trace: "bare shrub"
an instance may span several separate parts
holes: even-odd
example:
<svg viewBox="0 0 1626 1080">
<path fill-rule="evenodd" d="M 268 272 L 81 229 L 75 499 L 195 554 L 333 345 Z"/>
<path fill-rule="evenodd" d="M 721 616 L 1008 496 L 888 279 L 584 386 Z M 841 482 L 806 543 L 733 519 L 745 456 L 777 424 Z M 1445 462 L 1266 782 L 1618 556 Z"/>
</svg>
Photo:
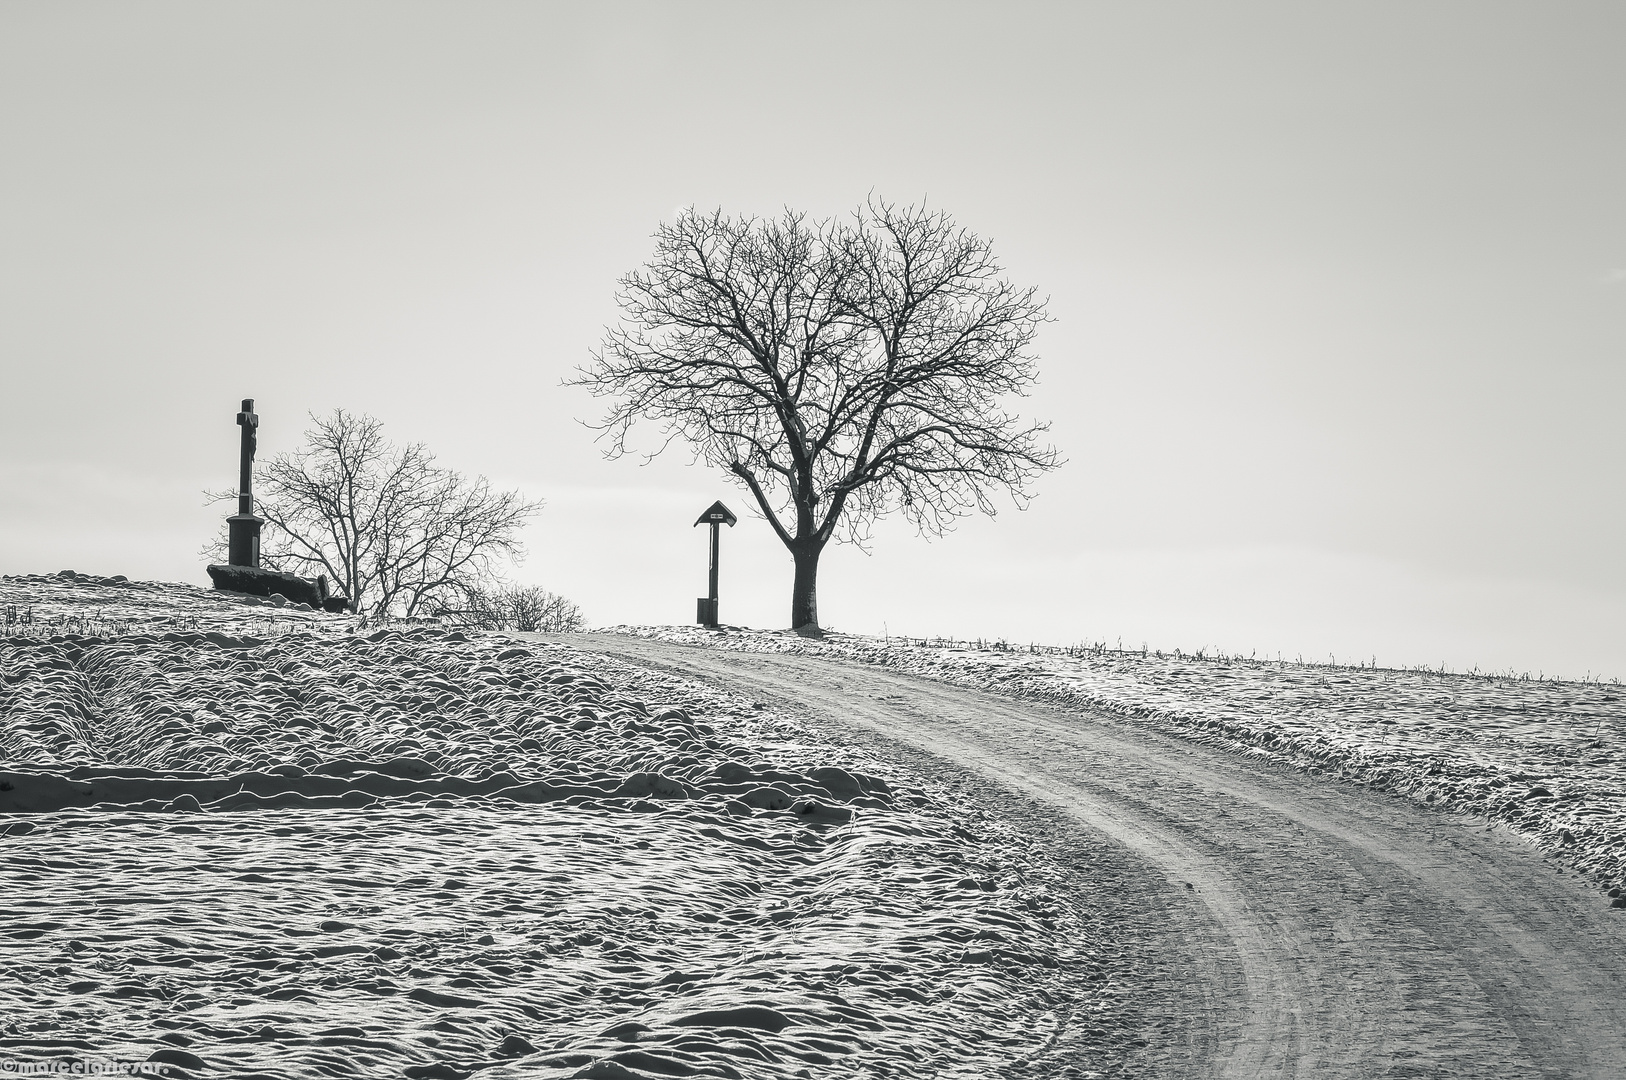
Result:
<svg viewBox="0 0 1626 1080">
<path fill-rule="evenodd" d="M 587 622 L 579 607 L 570 600 L 539 587 L 504 586 L 498 588 L 465 590 L 459 605 L 438 607 L 435 613 L 451 622 L 474 629 L 569 633 L 584 630 Z"/>
</svg>

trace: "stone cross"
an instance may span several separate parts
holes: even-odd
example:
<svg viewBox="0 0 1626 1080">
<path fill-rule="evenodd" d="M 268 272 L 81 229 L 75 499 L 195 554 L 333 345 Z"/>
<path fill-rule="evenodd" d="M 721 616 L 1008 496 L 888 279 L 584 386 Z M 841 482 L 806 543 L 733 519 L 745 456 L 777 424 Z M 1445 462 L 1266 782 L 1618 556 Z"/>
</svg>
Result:
<svg viewBox="0 0 1626 1080">
<path fill-rule="evenodd" d="M 242 410 L 237 416 L 237 423 L 242 427 L 241 440 L 239 502 L 238 513 L 228 518 L 229 540 L 228 538 L 229 565 L 259 568 L 260 563 L 260 530 L 263 520 L 253 514 L 252 467 L 257 445 L 258 416 L 253 411 L 254 399 L 242 399 Z"/>
</svg>

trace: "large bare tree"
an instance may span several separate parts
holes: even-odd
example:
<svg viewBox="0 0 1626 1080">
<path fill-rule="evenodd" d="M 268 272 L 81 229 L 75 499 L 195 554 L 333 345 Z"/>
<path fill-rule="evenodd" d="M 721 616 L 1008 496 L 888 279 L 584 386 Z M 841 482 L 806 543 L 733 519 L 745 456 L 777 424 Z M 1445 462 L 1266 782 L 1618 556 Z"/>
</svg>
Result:
<svg viewBox="0 0 1626 1080">
<path fill-rule="evenodd" d="M 1057 463 L 1055 451 L 1039 441 L 1048 425 L 1023 423 L 1003 403 L 1033 385 L 1036 369 L 1028 348 L 1045 317 L 1043 300 L 1003 279 L 989 244 L 941 212 L 871 201 L 844 220 L 816 222 L 793 210 L 772 221 L 687 211 L 655 231 L 656 253 L 646 266 L 622 279 L 617 299 L 624 316 L 573 383 L 614 401 L 603 423 L 610 457 L 626 454 L 632 424 L 649 421 L 688 443 L 699 460 L 728 471 L 746 488 L 794 560 L 791 627 L 818 628 L 816 581 L 820 554 L 833 537 L 863 544 L 879 516 L 899 511 L 924 534 L 940 534 L 967 511 L 996 512 L 989 493 L 1001 488 L 1025 506 L 1028 482 Z"/>
<path fill-rule="evenodd" d="M 313 418 L 302 450 L 272 458 L 260 469 L 255 510 L 267 523 L 260 556 L 266 566 L 307 576 L 326 574 L 351 600 L 351 610 L 412 615 L 422 613 L 430 601 L 443 601 L 495 583 L 497 560 L 520 558 L 519 529 L 540 506 L 513 491 L 496 492 L 484 476 L 471 479 L 439 465 L 422 443 L 396 447 L 383 438 L 378 420 L 338 409 L 328 417 Z M 217 493 L 214 498 L 235 498 L 235 493 Z"/>
</svg>

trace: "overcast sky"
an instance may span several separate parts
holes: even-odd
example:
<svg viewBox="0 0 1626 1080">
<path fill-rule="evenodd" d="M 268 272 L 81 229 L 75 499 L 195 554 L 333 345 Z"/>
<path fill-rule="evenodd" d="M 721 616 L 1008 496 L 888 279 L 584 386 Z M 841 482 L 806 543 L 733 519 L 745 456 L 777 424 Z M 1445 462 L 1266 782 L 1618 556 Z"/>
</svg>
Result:
<svg viewBox="0 0 1626 1080">
<path fill-rule="evenodd" d="M 879 530 L 871 555 L 832 548 L 820 572 L 821 621 L 840 630 L 1132 644 L 1626 677 L 1626 7 L 1616 3 L 949 4 L 13 3 L 0 6 L 0 572 L 81 571 L 208 583 L 196 551 L 220 521 L 199 492 L 235 484 L 238 398 L 257 399 L 261 457 L 297 446 L 308 415 L 341 406 L 377 416 L 395 439 L 426 442 L 444 463 L 545 500 L 517 577 L 575 598 L 594 622 L 688 623 L 705 588 L 705 530 L 689 526 L 714 498 L 741 513 L 723 542 L 722 616 L 727 623 L 786 625 L 791 561 L 737 487 L 674 450 L 651 466 L 602 461 L 586 421 L 602 404 L 561 384 L 615 318 L 614 281 L 651 255 L 651 230 L 684 205 L 770 215 L 786 205 L 822 216 L 847 212 L 869 194 L 936 205 L 992 241 L 1010 279 L 1049 295 L 1054 318 L 1035 343 L 1042 380 L 1023 413 L 1046 421 L 1069 464 L 1038 482 L 1036 502 L 927 544 L 901 527 Z"/>
</svg>

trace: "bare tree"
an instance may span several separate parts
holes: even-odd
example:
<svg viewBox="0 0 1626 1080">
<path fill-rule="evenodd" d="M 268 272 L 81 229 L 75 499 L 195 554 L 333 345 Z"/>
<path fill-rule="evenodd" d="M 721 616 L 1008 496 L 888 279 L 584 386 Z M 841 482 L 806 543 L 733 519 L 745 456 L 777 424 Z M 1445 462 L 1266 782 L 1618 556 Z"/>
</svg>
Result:
<svg viewBox="0 0 1626 1080">
<path fill-rule="evenodd" d="M 483 475 L 471 479 L 436 464 L 433 455 L 420 443 L 397 448 L 384 440 L 378 420 L 337 409 L 331 416 L 313 419 L 303 450 L 271 459 L 261 468 L 256 511 L 267 523 L 260 553 L 263 565 L 308 576 L 324 573 L 351 599 L 351 610 L 416 615 L 427 609 L 425 604 L 494 581 L 497 559 L 517 560 L 523 554 L 517 536 L 526 519 L 541 507 L 513 491 L 496 492 Z M 214 498 L 235 498 L 235 493 L 216 493 Z"/>
<path fill-rule="evenodd" d="M 622 279 L 617 299 L 625 317 L 572 382 L 614 402 L 602 425 L 611 458 L 628 452 L 628 431 L 638 419 L 662 425 L 667 437 L 689 441 L 698 460 L 727 470 L 746 488 L 794 560 L 791 626 L 817 628 L 816 580 L 819 557 L 832 537 L 863 544 L 879 516 L 900 511 L 922 534 L 939 535 L 972 508 L 993 515 L 990 490 L 1005 488 L 1019 507 L 1026 506 L 1028 482 L 1058 463 L 1055 451 L 1038 440 L 1049 425 L 1023 423 L 1000 403 L 1035 381 L 1034 360 L 1026 351 L 1046 315 L 1033 289 L 1019 289 L 1002 278 L 988 242 L 958 226 L 944 213 L 871 201 L 845 221 L 814 222 L 791 210 L 776 221 L 687 212 L 655 231 L 656 253 L 646 266 Z"/>
</svg>

